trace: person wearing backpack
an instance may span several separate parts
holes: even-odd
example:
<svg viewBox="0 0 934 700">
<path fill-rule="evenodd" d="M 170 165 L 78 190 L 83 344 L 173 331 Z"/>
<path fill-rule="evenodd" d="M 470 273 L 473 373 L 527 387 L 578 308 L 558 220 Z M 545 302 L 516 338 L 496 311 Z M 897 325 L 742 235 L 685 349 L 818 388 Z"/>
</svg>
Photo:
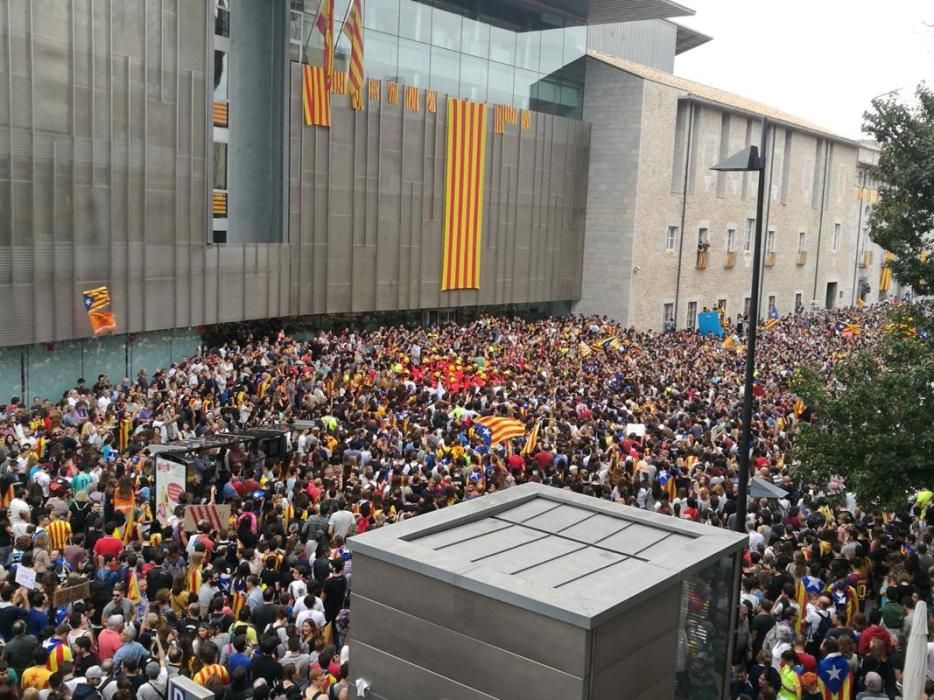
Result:
<svg viewBox="0 0 934 700">
<path fill-rule="evenodd" d="M 806 652 L 815 657 L 819 656 L 820 647 L 827 634 L 833 626 L 832 602 L 827 596 L 821 596 L 814 605 L 808 604 L 804 629 L 806 638 L 805 647 Z"/>
</svg>

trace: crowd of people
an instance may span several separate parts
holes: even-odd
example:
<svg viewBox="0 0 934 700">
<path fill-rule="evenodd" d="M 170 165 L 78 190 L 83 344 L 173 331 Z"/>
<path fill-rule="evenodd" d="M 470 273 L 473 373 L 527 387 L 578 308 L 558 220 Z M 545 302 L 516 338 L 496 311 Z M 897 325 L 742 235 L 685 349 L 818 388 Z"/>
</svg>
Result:
<svg viewBox="0 0 934 700">
<path fill-rule="evenodd" d="M 231 700 L 348 698 L 353 535 L 531 480 L 713 526 L 734 527 L 745 338 L 732 327 L 724 339 L 689 332 L 639 333 L 601 318 L 481 318 L 467 325 L 322 332 L 310 338 L 244 336 L 165 368 L 113 383 L 103 374 L 90 384 L 81 379 L 58 400 L 12 398 L 0 416 L 0 502 L 0 563 L 5 574 L 0 592 L 0 699 L 166 700 L 169 678 L 181 674 Z M 886 325 L 885 310 L 865 307 L 770 320 L 758 345 L 752 459 L 756 473 L 785 488 L 788 497 L 750 502 L 746 525 L 749 536 L 733 640 L 734 676 L 705 686 L 704 652 L 693 639 L 683 639 L 677 662 L 679 697 L 784 698 L 821 698 L 842 667 L 853 698 L 896 698 L 912 607 L 931 598 L 932 533 L 917 512 L 925 499 L 885 517 L 797 479 L 790 450 L 797 424 L 814 416 L 789 388 L 795 368 L 808 363 L 831 377 L 835 364 L 853 350 L 875 343 Z M 174 512 L 154 518 L 154 444 L 239 433 L 260 426 L 290 428 L 288 450 L 273 459 L 256 443 L 231 441 L 195 456 L 189 489 Z M 487 414 L 512 418 L 526 426 L 525 438 L 497 444 L 474 421 Z M 184 506 L 205 503 L 230 505 L 229 523 L 185 525 Z"/>
</svg>

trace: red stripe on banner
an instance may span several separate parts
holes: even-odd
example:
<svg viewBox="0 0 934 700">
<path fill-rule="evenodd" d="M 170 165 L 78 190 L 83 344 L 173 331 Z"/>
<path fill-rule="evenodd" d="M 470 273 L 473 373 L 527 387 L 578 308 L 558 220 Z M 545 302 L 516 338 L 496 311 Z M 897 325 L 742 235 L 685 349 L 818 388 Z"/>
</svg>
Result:
<svg viewBox="0 0 934 700">
<path fill-rule="evenodd" d="M 479 241 L 479 232 L 482 209 L 482 198 L 483 194 L 480 190 L 480 176 L 483 165 L 482 150 L 482 131 L 485 126 L 482 122 L 481 105 L 477 105 L 476 113 L 477 125 L 475 132 L 474 157 L 474 169 L 472 173 L 472 180 L 471 188 L 474 195 L 471 213 L 472 223 L 469 276 L 466 284 L 470 287 L 478 287 L 477 279 L 478 267 L 478 259 L 477 249 Z"/>
<path fill-rule="evenodd" d="M 462 127 L 462 140 L 463 144 L 458 173 L 458 184 L 459 196 L 458 200 L 459 216 L 459 222 L 456 253 L 457 257 L 457 264 L 455 280 L 458 287 L 462 286 L 462 281 L 464 265 L 463 254 L 466 231 L 466 208 L 467 210 L 465 163 L 468 157 L 469 151 L 470 126 L 468 120 L 470 111 L 469 106 L 465 101 L 460 103 L 460 120 Z"/>
<path fill-rule="evenodd" d="M 447 280 L 447 289 L 455 288 L 455 277 L 454 273 L 457 259 L 456 239 L 457 235 L 458 200 L 457 174 L 458 160 L 461 154 L 460 141 L 461 127 L 459 118 L 460 103 L 455 100 L 451 103 L 453 124 L 452 133 L 453 146 L 451 150 L 452 165 L 451 190 L 451 206 L 452 216 L 450 217 L 449 246 L 450 253 L 448 261 Z"/>
<path fill-rule="evenodd" d="M 475 231 L 474 226 L 474 210 L 476 202 L 476 197 L 473 185 L 473 172 L 476 165 L 476 151 L 478 139 L 476 132 L 477 113 L 476 104 L 472 103 L 468 106 L 469 118 L 468 158 L 465 179 L 465 187 L 467 194 L 467 205 L 465 213 L 466 220 L 465 243 L 461 286 L 470 287 L 473 262 L 472 254 Z"/>
</svg>

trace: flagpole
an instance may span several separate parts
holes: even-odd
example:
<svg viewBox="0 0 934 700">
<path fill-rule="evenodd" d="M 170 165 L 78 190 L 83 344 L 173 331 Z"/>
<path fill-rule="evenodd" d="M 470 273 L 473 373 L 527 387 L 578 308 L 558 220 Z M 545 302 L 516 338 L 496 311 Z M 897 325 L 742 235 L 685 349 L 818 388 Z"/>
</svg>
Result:
<svg viewBox="0 0 934 700">
<path fill-rule="evenodd" d="M 341 23 L 340 29 L 337 33 L 338 39 L 339 42 L 339 38 L 343 32 L 343 29 L 349 17 L 351 11 L 354 5 L 355 0 L 349 0 L 347 8 L 344 17 Z M 335 47 L 336 49 L 336 42 Z M 362 32 L 362 26 L 361 29 Z"/>
<path fill-rule="evenodd" d="M 318 7 L 314 15 L 315 19 L 312 23 L 312 29 L 308 32 L 307 38 L 303 37 L 302 46 L 302 50 L 300 58 L 300 63 L 307 63 L 306 56 L 308 55 L 306 50 L 311 37 L 314 32 L 314 28 L 323 5 L 326 0 L 319 0 Z M 304 28 L 304 20 L 302 25 Z M 303 16 L 306 13 L 302 12 Z"/>
</svg>

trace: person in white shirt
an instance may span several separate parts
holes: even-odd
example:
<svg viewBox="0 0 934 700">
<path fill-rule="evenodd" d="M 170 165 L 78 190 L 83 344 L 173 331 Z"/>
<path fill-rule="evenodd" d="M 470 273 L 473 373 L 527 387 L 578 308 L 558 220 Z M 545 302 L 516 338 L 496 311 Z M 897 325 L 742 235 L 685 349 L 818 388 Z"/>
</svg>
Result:
<svg viewBox="0 0 934 700">
<path fill-rule="evenodd" d="M 329 535 L 332 541 L 337 535 L 345 540 L 356 523 L 353 515 L 350 511 L 346 510 L 346 505 L 342 502 L 338 510 L 331 514 L 329 521 Z"/>
</svg>

